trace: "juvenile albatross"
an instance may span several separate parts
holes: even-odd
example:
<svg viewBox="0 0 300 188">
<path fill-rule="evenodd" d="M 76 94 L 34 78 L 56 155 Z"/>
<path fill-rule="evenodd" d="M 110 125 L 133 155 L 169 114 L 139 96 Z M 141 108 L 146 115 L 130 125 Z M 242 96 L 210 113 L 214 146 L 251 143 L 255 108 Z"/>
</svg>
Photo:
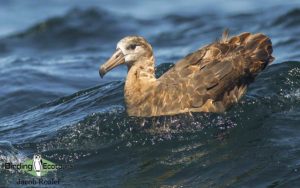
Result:
<svg viewBox="0 0 300 188">
<path fill-rule="evenodd" d="M 272 44 L 270 39 L 266 36 L 260 33 L 257 34 L 245 33 L 229 38 L 227 32 L 224 32 L 222 39 L 206 46 L 188 55 L 179 61 L 169 70 L 159 78 L 156 78 L 154 70 L 155 64 L 151 45 L 144 38 L 137 36 L 128 36 L 119 41 L 117 45 L 116 51 L 108 61 L 100 67 L 99 73 L 102 78 L 105 73 L 117 66 L 123 64 L 127 65 L 128 69 L 128 73 L 124 90 L 126 109 L 129 116 L 149 117 L 151 116 L 172 115 L 189 112 L 223 112 L 240 99 L 245 94 L 247 87 L 264 68 L 274 60 L 272 56 Z"/>
</svg>

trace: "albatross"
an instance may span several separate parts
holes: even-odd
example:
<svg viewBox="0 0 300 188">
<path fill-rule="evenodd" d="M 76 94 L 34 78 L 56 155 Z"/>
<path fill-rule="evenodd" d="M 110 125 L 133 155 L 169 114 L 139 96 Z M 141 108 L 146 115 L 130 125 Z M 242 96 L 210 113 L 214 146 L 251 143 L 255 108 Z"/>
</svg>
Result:
<svg viewBox="0 0 300 188">
<path fill-rule="evenodd" d="M 112 56 L 99 69 L 99 73 L 102 79 L 107 72 L 121 64 L 126 64 L 128 71 L 124 89 L 124 95 L 127 112 L 129 116 L 146 117 L 172 115 L 183 113 L 200 112 L 211 112 L 220 113 L 225 111 L 236 102 L 244 95 L 249 84 L 253 82 L 255 77 L 269 64 L 274 60 L 271 40 L 265 35 L 261 33 L 253 34 L 248 32 L 229 38 L 226 30 L 221 39 L 203 47 L 189 54 L 179 61 L 159 78 L 155 78 L 155 62 L 151 45 L 142 37 L 138 36 L 128 36 L 120 40 L 117 44 L 116 50 Z"/>
</svg>

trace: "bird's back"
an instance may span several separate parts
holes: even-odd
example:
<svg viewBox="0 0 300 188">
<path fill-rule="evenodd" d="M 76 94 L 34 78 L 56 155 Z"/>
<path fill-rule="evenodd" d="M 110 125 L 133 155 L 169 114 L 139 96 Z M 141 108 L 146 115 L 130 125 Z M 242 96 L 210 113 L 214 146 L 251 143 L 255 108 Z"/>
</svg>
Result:
<svg viewBox="0 0 300 188">
<path fill-rule="evenodd" d="M 166 115 L 173 114 L 177 111 L 185 112 L 190 111 L 217 112 L 221 112 L 225 110 L 234 103 L 238 101 L 245 92 L 248 85 L 253 81 L 257 74 L 261 71 L 270 63 L 275 59 L 272 56 L 272 44 L 270 39 L 261 33 L 257 34 L 243 33 L 239 35 L 229 38 L 225 34 L 221 40 L 204 47 L 188 55 L 167 72 L 158 79 L 160 85 L 156 88 L 163 94 L 159 96 L 160 100 L 165 101 L 169 99 L 170 103 L 164 102 L 157 114 Z"/>
</svg>

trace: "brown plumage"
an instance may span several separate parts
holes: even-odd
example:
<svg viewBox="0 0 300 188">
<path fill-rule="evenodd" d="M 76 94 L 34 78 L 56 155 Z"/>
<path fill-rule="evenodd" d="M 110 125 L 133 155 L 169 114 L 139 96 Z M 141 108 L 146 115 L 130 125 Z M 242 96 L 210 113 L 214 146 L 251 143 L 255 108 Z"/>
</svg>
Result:
<svg viewBox="0 0 300 188">
<path fill-rule="evenodd" d="M 144 117 L 166 115 L 171 115 L 189 112 L 223 112 L 240 99 L 245 94 L 247 87 L 254 79 L 258 73 L 274 60 L 272 56 L 272 44 L 270 39 L 266 36 L 260 33 L 256 34 L 245 33 L 229 38 L 227 32 L 224 32 L 222 39 L 204 47 L 188 55 L 179 61 L 169 70 L 157 80 L 154 75 L 154 60 L 151 46 L 144 38 L 135 36 L 126 37 L 119 42 L 115 54 L 99 69 L 101 77 L 109 70 L 120 64 L 126 64 L 128 68 L 128 73 L 125 85 L 125 100 L 127 112 L 130 116 L 139 116 Z"/>
</svg>

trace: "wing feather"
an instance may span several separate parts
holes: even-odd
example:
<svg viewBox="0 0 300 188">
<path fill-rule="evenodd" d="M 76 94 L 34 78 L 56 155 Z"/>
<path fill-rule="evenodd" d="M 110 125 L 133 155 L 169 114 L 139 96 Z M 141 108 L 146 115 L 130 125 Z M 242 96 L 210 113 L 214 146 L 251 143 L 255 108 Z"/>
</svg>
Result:
<svg viewBox="0 0 300 188">
<path fill-rule="evenodd" d="M 172 99 L 172 104 L 163 103 L 162 110 L 166 110 L 166 108 L 174 108 L 179 105 L 183 108 L 190 108 L 195 111 L 223 111 L 231 105 L 239 100 L 246 90 L 247 86 L 262 69 L 274 59 L 271 54 L 272 52 L 272 45 L 269 38 L 262 34 L 257 34 L 243 33 L 237 36 L 219 41 L 206 46 L 188 55 L 177 63 L 168 71 L 158 79 L 159 86 L 159 90 L 164 91 L 165 95 L 161 95 L 164 99 L 168 100 Z"/>
</svg>

